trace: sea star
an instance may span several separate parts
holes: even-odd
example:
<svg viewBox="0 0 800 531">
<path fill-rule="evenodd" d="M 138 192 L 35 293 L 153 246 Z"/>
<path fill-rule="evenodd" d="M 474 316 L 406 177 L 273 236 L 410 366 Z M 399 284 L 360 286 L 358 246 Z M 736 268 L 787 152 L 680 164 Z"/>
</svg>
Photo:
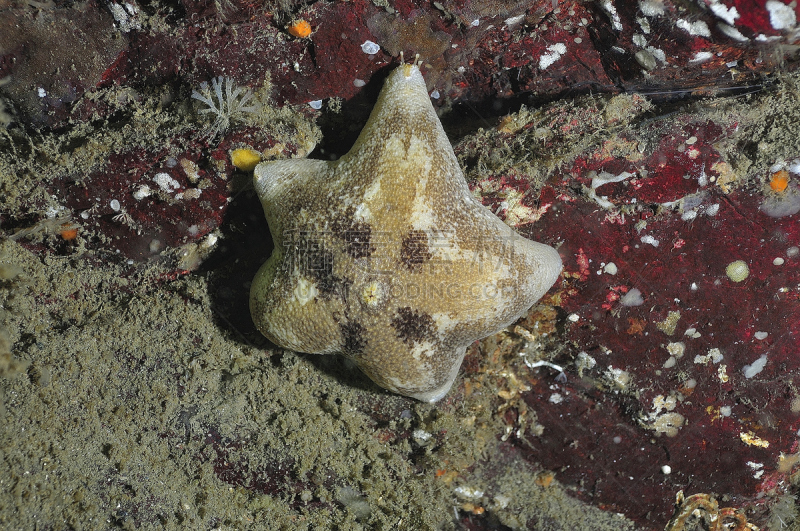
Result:
<svg viewBox="0 0 800 531">
<path fill-rule="evenodd" d="M 469 343 L 505 328 L 525 313 L 553 284 L 561 272 L 561 260 L 555 248 L 523 238 L 485 208 L 471 194 L 451 146 L 430 101 L 422 74 L 416 64 L 402 64 L 389 75 L 368 121 L 352 149 L 336 162 L 306 159 L 265 162 L 255 167 L 254 180 L 276 248 L 257 273 L 251 287 L 250 308 L 255 325 L 275 344 L 294 351 L 320 354 L 343 353 L 380 387 L 424 401 L 436 402 L 450 390 Z"/>
</svg>

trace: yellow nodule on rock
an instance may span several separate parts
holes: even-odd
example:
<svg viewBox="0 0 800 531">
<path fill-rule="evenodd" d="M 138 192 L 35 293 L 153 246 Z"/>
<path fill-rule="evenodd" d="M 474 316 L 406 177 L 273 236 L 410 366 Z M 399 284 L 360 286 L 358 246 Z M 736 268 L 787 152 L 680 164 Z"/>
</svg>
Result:
<svg viewBox="0 0 800 531">
<path fill-rule="evenodd" d="M 747 264 L 742 260 L 738 260 L 729 264 L 726 268 L 726 273 L 730 280 L 737 283 L 744 281 L 748 277 L 750 272 Z"/>
<path fill-rule="evenodd" d="M 261 155 L 258 151 L 248 148 L 240 148 L 232 151 L 230 155 L 232 164 L 237 168 L 243 171 L 248 172 L 253 171 L 256 166 L 261 160 Z"/>
</svg>

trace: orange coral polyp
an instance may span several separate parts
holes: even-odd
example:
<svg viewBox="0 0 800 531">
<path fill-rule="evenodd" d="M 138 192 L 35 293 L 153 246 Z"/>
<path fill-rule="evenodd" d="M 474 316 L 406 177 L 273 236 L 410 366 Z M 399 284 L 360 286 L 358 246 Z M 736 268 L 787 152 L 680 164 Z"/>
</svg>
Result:
<svg viewBox="0 0 800 531">
<path fill-rule="evenodd" d="M 295 20 L 288 26 L 287 31 L 293 36 L 299 38 L 306 38 L 311 34 L 312 30 L 310 25 L 307 21 L 303 20 Z"/>
<path fill-rule="evenodd" d="M 785 191 L 788 186 L 789 180 L 789 176 L 787 170 L 781 170 L 772 174 L 770 180 L 770 188 L 775 191 L 780 192 Z"/>
</svg>

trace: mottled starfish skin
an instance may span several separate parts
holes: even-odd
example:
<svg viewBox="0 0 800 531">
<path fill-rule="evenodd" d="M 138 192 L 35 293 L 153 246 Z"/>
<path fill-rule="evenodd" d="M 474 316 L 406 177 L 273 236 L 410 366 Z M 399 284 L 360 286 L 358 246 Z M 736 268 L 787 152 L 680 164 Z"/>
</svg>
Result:
<svg viewBox="0 0 800 531">
<path fill-rule="evenodd" d="M 264 208 L 275 245 L 273 256 L 260 268 L 252 284 L 250 306 L 255 325 L 275 344 L 303 353 L 341 353 L 350 358 L 379 386 L 430 403 L 444 397 L 454 381 L 468 345 L 509 325 L 526 312 L 553 284 L 561 271 L 561 260 L 554 248 L 522 238 L 484 207 L 470 193 L 451 146 L 431 104 L 422 75 L 416 65 L 403 64 L 389 76 L 365 128 L 349 153 L 334 162 L 304 159 L 261 163 L 255 170 L 255 186 Z"/>
</svg>

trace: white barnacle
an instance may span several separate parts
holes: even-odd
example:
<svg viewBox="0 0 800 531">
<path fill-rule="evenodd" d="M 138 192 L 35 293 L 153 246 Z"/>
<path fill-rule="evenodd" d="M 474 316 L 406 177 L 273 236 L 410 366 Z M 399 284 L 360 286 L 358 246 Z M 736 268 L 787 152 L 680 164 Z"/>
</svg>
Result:
<svg viewBox="0 0 800 531">
<path fill-rule="evenodd" d="M 259 107 L 255 105 L 248 105 L 254 96 L 249 89 L 235 86 L 233 79 L 228 77 L 224 78 L 220 76 L 212 79 L 212 89 L 210 89 L 207 82 L 201 83 L 199 91 L 193 90 L 191 97 L 204 103 L 208 106 L 198 112 L 201 114 L 212 113 L 216 116 L 214 122 L 208 134 L 209 139 L 227 130 L 233 120 L 246 113 L 258 112 Z"/>
</svg>

